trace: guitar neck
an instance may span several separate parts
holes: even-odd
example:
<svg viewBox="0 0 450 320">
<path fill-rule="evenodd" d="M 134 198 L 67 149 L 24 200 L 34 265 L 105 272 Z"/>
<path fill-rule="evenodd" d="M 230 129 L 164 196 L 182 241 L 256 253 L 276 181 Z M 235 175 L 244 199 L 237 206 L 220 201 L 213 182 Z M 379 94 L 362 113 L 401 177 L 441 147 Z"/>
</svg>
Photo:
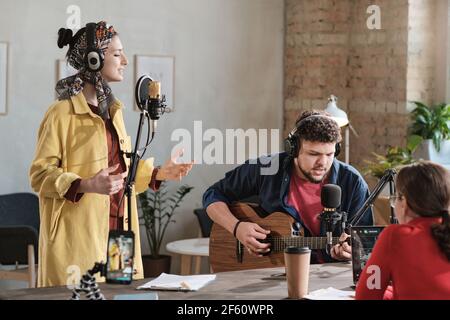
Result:
<svg viewBox="0 0 450 320">
<path fill-rule="evenodd" d="M 325 249 L 327 244 L 327 237 L 275 237 L 268 240 L 271 244 L 271 252 L 283 252 L 286 248 L 290 246 L 301 247 L 308 247 L 311 249 Z M 332 240 L 333 245 L 337 244 L 339 240 L 339 237 L 333 237 Z"/>
</svg>

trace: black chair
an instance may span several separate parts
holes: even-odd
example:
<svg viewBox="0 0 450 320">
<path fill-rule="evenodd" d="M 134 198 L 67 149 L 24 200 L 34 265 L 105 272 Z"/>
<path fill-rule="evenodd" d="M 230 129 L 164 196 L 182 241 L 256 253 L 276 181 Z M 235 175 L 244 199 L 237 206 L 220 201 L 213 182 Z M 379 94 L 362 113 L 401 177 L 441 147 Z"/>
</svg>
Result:
<svg viewBox="0 0 450 320">
<path fill-rule="evenodd" d="M 16 194 L 0 195 L 0 263 L 3 265 L 16 265 L 15 270 L 0 270 L 0 279 L 4 279 L 28 281 L 30 287 L 36 287 L 36 266 L 38 253 L 39 215 L 39 201 L 36 195 L 29 193 L 14 193 Z M 16 267 L 20 264 L 24 264 L 28 265 L 28 269 L 20 269 Z"/>
<path fill-rule="evenodd" d="M 209 217 L 205 209 L 200 208 L 194 210 L 194 213 L 197 217 L 199 222 L 201 234 L 202 237 L 210 237 L 211 230 L 213 222 Z"/>
</svg>

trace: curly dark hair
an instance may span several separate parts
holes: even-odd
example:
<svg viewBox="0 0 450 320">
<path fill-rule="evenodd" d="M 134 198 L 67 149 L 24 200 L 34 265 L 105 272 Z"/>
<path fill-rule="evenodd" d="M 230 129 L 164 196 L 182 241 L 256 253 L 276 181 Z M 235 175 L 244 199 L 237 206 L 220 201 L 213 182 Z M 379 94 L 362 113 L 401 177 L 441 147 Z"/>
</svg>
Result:
<svg viewBox="0 0 450 320">
<path fill-rule="evenodd" d="M 301 113 L 296 122 L 296 127 L 297 129 L 296 134 L 299 139 L 300 146 L 303 140 L 315 142 L 334 143 L 339 143 L 342 139 L 341 135 L 340 128 L 336 121 L 330 118 L 330 114 L 324 111 L 318 110 L 309 110 Z"/>
</svg>

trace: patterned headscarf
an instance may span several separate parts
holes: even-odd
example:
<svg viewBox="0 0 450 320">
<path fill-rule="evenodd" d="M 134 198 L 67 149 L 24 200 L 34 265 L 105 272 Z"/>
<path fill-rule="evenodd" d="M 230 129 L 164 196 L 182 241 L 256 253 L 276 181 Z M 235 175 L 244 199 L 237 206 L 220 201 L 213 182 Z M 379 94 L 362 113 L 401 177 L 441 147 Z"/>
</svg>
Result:
<svg viewBox="0 0 450 320">
<path fill-rule="evenodd" d="M 72 31 L 69 29 L 60 29 L 59 34 L 58 46 L 61 48 L 67 44 L 71 44 L 70 52 L 68 54 L 68 63 L 79 72 L 75 75 L 62 79 L 58 81 L 55 88 L 58 94 L 58 99 L 61 100 L 67 99 L 80 93 L 83 89 L 86 82 L 93 84 L 95 86 L 98 103 L 99 113 L 106 120 L 109 116 L 108 109 L 115 100 L 114 96 L 108 84 L 102 77 L 100 72 L 92 72 L 88 70 L 84 59 L 87 47 L 86 34 L 86 30 L 78 37 L 72 37 Z M 100 49 L 103 59 L 106 50 L 113 36 L 117 34 L 113 27 L 108 25 L 104 20 L 96 24 L 95 41 L 96 48 Z"/>
</svg>

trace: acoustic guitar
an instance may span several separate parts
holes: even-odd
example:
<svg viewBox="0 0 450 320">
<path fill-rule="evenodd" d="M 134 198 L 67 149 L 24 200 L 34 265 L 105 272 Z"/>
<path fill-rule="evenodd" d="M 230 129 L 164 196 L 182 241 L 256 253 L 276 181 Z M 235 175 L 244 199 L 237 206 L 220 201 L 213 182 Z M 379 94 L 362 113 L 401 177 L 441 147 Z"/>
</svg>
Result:
<svg viewBox="0 0 450 320">
<path fill-rule="evenodd" d="M 271 243 L 270 252 L 262 257 L 252 256 L 232 234 L 218 224 L 214 223 L 211 229 L 209 251 L 209 256 L 211 268 L 213 272 L 218 272 L 277 267 L 284 266 L 284 248 L 291 246 L 308 247 L 311 249 L 326 249 L 327 237 L 305 237 L 301 235 L 293 235 L 293 227 L 294 219 L 288 214 L 280 212 L 275 212 L 264 218 L 257 214 L 257 209 L 256 205 L 245 203 L 236 203 L 229 206 L 230 210 L 235 216 L 238 219 L 245 222 L 252 222 L 271 232 L 266 239 L 260 242 Z M 333 245 L 338 243 L 340 237 L 333 237 Z"/>
</svg>

